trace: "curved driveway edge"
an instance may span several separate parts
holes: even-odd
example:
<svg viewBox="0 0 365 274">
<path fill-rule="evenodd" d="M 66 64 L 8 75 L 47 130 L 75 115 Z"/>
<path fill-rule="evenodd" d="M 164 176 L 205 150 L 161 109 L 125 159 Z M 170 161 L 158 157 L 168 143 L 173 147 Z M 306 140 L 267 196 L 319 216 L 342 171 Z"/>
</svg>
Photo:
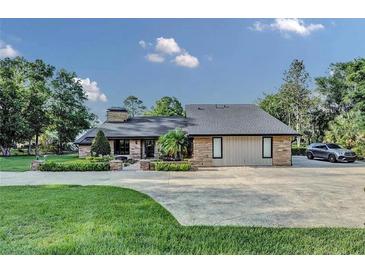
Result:
<svg viewBox="0 0 365 274">
<path fill-rule="evenodd" d="M 296 166 L 289 168 L 260 167 L 214 168 L 200 170 L 196 172 L 154 172 L 132 171 L 110 172 L 0 172 L 0 185 L 74 184 L 87 185 L 110 185 L 130 188 L 148 194 L 172 213 L 182 225 L 225 225 L 291 227 L 365 227 L 365 163 L 354 166 L 339 166 L 335 168 L 323 168 Z"/>
</svg>

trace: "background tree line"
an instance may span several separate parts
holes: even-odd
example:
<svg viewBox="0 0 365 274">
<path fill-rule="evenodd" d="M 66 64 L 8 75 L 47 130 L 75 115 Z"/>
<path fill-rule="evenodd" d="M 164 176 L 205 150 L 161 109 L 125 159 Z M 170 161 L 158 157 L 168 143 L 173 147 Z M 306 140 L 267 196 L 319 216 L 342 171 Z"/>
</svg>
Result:
<svg viewBox="0 0 365 274">
<path fill-rule="evenodd" d="M 73 142 L 76 136 L 82 131 L 90 127 L 92 123 L 96 118 L 94 114 L 90 113 L 85 104 L 87 97 L 76 74 L 62 69 L 56 71 L 55 67 L 45 63 L 41 60 L 29 61 L 21 57 L 17 57 L 13 59 L 7 58 L 0 60 L 0 145 L 3 156 L 9 156 L 11 147 L 18 143 L 28 142 L 30 153 L 32 140 L 35 140 L 35 152 L 38 156 L 39 138 L 46 136 L 44 142 L 48 142 L 51 135 L 58 154 L 62 152 L 68 142 Z"/>
<path fill-rule="evenodd" d="M 293 128 L 302 135 L 297 141 L 297 147 L 314 142 L 334 142 L 353 149 L 360 155 L 365 155 L 365 58 L 359 58 L 348 62 L 331 64 L 329 68 L 329 75 L 315 78 L 314 87 L 310 88 L 310 78 L 305 68 L 303 61 L 299 60 L 294 60 L 291 64 L 289 70 L 284 73 L 283 82 L 279 89 L 275 93 L 266 94 L 259 102 L 260 107 L 275 117 Z"/>
<path fill-rule="evenodd" d="M 46 145 L 53 145 L 55 150 L 60 154 L 65 148 L 66 144 L 73 141 L 80 132 L 91 127 L 97 117 L 89 111 L 85 104 L 87 97 L 76 74 L 63 69 L 57 70 L 41 60 L 29 61 L 20 57 L 12 59 L 6 58 L 0 61 L 0 145 L 3 156 L 10 155 L 10 149 L 15 143 L 35 142 L 35 153 L 38 154 L 39 142 Z M 358 154 L 365 155 L 365 58 L 359 58 L 349 62 L 330 64 L 328 75 L 316 78 L 314 87 L 310 87 L 310 78 L 302 60 L 294 60 L 284 75 L 282 84 L 276 92 L 267 94 L 258 102 L 261 108 L 293 128 L 302 135 L 297 141 L 297 147 L 313 142 L 325 141 L 338 143 L 348 148 L 353 148 Z M 167 96 L 160 98 L 149 111 L 138 97 L 130 95 L 122 103 L 129 113 L 131 117 L 143 115 L 158 116 L 185 116 L 185 110 L 177 98 Z M 32 149 L 29 145 L 29 154 Z"/>
<path fill-rule="evenodd" d="M 144 105 L 142 100 L 135 96 L 131 95 L 125 98 L 123 102 L 123 106 L 127 109 L 130 117 L 141 116 L 141 115 L 150 116 L 184 116 L 185 112 L 183 107 L 180 101 L 175 97 L 165 96 L 156 101 L 154 106 L 148 111 L 145 105 Z"/>
</svg>

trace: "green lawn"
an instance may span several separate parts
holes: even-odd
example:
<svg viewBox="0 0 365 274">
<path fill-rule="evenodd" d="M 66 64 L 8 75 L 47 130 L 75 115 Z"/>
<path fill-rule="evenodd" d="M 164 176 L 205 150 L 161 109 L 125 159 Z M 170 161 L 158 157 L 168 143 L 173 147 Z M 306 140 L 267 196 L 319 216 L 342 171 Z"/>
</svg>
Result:
<svg viewBox="0 0 365 274">
<path fill-rule="evenodd" d="M 0 157 L 0 171 L 26 171 L 30 170 L 30 167 L 32 160 L 35 160 L 35 156 L 27 156 L 29 155 L 20 156 L 16 156 L 4 157 Z M 48 155 L 47 157 L 47 161 L 52 161 L 63 162 L 78 159 L 78 155 L 76 154 L 66 154 L 64 155 Z M 39 159 L 43 159 L 42 155 Z"/>
<path fill-rule="evenodd" d="M 103 186 L 51 186 L 0 187 L 0 254 L 365 254 L 365 229 L 328 229 L 324 228 L 308 229 L 233 227 L 190 226 L 186 227 L 179 225 L 172 215 L 148 196 L 132 190 Z"/>
</svg>

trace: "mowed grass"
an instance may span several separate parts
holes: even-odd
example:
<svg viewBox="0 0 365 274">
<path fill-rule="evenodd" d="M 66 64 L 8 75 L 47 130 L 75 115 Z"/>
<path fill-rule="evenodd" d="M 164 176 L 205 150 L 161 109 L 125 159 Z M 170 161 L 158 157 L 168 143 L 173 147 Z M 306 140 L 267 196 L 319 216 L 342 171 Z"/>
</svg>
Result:
<svg viewBox="0 0 365 274">
<path fill-rule="evenodd" d="M 24 155 L 20 156 L 16 155 L 17 156 L 4 157 L 0 157 L 0 171 L 28 171 L 30 170 L 31 162 L 37 158 L 33 154 L 33 156 Z M 70 161 L 78 159 L 78 155 L 76 154 L 67 154 L 63 155 L 47 155 L 46 157 L 47 161 L 52 161 L 63 162 Z M 39 159 L 42 160 L 44 159 L 42 155 Z"/>
<path fill-rule="evenodd" d="M 57 186 L 22 186 L 0 187 L 0 254 L 365 254 L 365 229 L 321 228 L 305 229 L 237 227 L 181 226 L 167 210 L 146 195 L 127 189 L 103 186 Z"/>
</svg>

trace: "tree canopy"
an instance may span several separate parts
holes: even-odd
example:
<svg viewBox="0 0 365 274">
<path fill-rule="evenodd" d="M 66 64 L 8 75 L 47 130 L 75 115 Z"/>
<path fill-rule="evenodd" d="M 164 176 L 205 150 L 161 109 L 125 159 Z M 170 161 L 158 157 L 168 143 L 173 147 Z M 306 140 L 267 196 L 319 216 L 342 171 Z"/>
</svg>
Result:
<svg viewBox="0 0 365 274">
<path fill-rule="evenodd" d="M 143 114 L 146 109 L 146 106 L 142 103 L 144 102 L 137 97 L 132 95 L 131 95 L 124 99 L 123 104 L 126 109 L 127 109 L 129 116 L 134 117 Z"/>
<path fill-rule="evenodd" d="M 65 143 L 74 141 L 77 135 L 83 130 L 91 127 L 91 122 L 95 119 L 95 115 L 89 112 L 89 111 L 85 104 L 87 98 L 80 82 L 77 78 L 75 73 L 70 73 L 63 69 L 57 72 L 55 79 L 52 81 L 53 93 L 52 99 L 50 103 L 50 110 L 49 110 L 52 120 L 51 128 L 57 133 L 58 139 L 58 149 L 59 153 L 62 153 Z"/>
<path fill-rule="evenodd" d="M 307 131 L 310 129 L 308 111 L 314 104 L 311 92 L 308 87 L 310 78 L 308 73 L 305 68 L 303 61 L 295 59 L 291 64 L 289 70 L 284 73 L 283 82 L 277 93 L 265 95 L 263 99 L 259 100 L 260 107 L 272 115 L 295 129 L 299 133 L 305 136 Z M 298 141 L 298 145 L 300 147 L 301 139 L 299 136 Z"/>
<path fill-rule="evenodd" d="M 165 96 L 155 102 L 155 104 L 151 109 L 151 110 L 146 112 L 145 115 L 158 116 L 183 116 L 185 115 L 184 110 L 181 103 L 180 102 L 176 97 L 173 97 Z"/>
<path fill-rule="evenodd" d="M 280 88 L 276 93 L 269 94 L 265 94 L 264 98 L 259 100 L 259 105 L 265 110 L 275 117 L 287 124 L 294 127 L 303 136 L 306 143 L 324 141 L 337 142 L 345 147 L 352 148 L 360 154 L 365 155 L 364 137 L 365 125 L 365 58 L 358 58 L 348 62 L 336 63 L 330 65 L 328 75 L 315 78 L 315 86 L 313 90 L 308 87 L 309 75 L 305 71 L 303 61 L 294 60 L 288 71 L 284 75 L 284 82 Z"/>
<path fill-rule="evenodd" d="M 26 59 L 18 57 L 14 59 L 6 58 L 0 61 L 0 144 L 3 155 L 9 156 L 11 146 L 16 142 L 24 141 L 28 131 L 27 122 L 24 112 L 27 103 L 25 98 L 23 95 L 25 89 L 26 75 Z"/>
<path fill-rule="evenodd" d="M 65 143 L 74 141 L 75 137 L 82 131 L 90 127 L 90 123 L 94 120 L 95 116 L 91 114 L 85 104 L 87 98 L 81 85 L 76 79 L 76 74 L 68 72 L 62 69 L 54 75 L 55 68 L 41 60 L 29 61 L 21 57 L 7 58 L 0 60 L 0 145 L 3 155 L 10 155 L 10 148 L 17 143 L 29 142 L 29 147 L 34 136 L 36 147 L 35 151 L 38 155 L 38 139 L 40 135 L 47 130 L 54 130 L 58 139 L 58 151 L 61 153 Z"/>
</svg>

